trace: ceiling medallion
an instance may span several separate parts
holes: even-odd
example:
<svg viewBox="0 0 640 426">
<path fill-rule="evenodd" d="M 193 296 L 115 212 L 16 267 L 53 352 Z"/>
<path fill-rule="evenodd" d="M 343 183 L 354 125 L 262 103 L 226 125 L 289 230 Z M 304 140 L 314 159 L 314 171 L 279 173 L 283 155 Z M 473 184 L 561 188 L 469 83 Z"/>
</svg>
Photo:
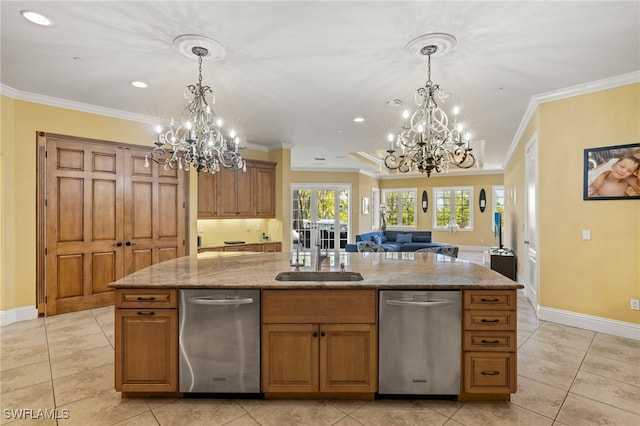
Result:
<svg viewBox="0 0 640 426">
<path fill-rule="evenodd" d="M 407 110 L 403 114 L 403 125 L 397 134 L 392 133 L 387 136 L 390 146 L 383 160 L 386 168 L 404 173 L 415 172 L 426 173 L 428 177 L 433 172 L 439 173 L 448 171 L 449 164 L 461 168 L 471 168 L 476 162 L 469 146 L 470 135 L 457 119 L 458 107 L 453 109 L 454 119 L 450 125 L 448 115 L 437 104 L 444 101 L 448 95 L 439 86 L 431 81 L 431 57 L 437 54 L 442 46 L 444 50 L 451 49 L 456 43 L 455 37 L 442 33 L 435 33 L 421 36 L 411 40 L 404 49 L 414 57 L 426 56 L 428 61 L 427 83 L 415 92 L 416 111 L 412 114 Z M 396 155 L 396 148 L 401 150 Z"/>
</svg>

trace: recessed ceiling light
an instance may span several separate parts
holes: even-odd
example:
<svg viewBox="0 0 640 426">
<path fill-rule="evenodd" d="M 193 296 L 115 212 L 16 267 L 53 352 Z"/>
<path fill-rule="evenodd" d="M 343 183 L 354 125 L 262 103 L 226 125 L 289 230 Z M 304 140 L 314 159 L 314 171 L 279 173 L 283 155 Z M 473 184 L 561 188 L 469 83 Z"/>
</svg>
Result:
<svg viewBox="0 0 640 426">
<path fill-rule="evenodd" d="M 131 81 L 130 84 L 135 87 L 138 88 L 147 88 L 148 86 L 145 82 L 139 81 Z"/>
<path fill-rule="evenodd" d="M 362 117 L 357 117 L 353 119 L 354 122 L 359 123 L 363 122 L 366 120 Z"/>
<path fill-rule="evenodd" d="M 45 16 L 39 13 L 27 10 L 23 10 L 19 12 L 24 18 L 33 23 L 38 25 L 45 26 L 53 26 L 53 21 Z"/>
</svg>

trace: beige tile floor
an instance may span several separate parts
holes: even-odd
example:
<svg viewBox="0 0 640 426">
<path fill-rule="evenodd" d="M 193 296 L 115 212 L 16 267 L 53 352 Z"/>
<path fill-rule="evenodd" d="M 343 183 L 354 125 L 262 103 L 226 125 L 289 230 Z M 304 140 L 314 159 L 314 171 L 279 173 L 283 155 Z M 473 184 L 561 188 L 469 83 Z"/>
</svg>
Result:
<svg viewBox="0 0 640 426">
<path fill-rule="evenodd" d="M 379 400 L 371 402 L 339 401 L 274 401 L 231 399 L 123 399 L 114 391 L 113 336 L 113 307 L 107 307 L 17 323 L 0 328 L 0 405 L 2 409 L 0 424 L 20 425 L 26 423 L 72 425 L 227 425 L 234 426 L 257 425 L 289 426 L 308 425 L 366 426 L 413 425 L 581 425 L 640 425 L 640 342 L 537 320 L 531 307 L 523 295 L 519 293 L 518 322 L 518 391 L 509 402 L 468 402 L 421 400 Z M 482 264 L 482 255 L 471 252 L 459 256 Z M 19 413 L 36 420 L 18 420 Z"/>
</svg>

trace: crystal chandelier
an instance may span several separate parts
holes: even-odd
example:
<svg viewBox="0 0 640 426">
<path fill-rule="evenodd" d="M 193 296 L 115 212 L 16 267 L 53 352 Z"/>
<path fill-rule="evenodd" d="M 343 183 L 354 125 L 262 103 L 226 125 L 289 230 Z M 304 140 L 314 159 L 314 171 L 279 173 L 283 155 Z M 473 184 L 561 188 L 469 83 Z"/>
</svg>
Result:
<svg viewBox="0 0 640 426">
<path fill-rule="evenodd" d="M 239 152 L 239 139 L 233 130 L 229 134 L 229 140 L 222 135 L 222 121 L 213 111 L 211 107 L 215 102 L 215 96 L 213 90 L 208 86 L 202 86 L 202 58 L 208 55 L 208 49 L 200 46 L 194 46 L 191 50 L 194 55 L 198 57 L 199 70 L 198 82 L 187 86 L 185 94 L 188 104 L 184 110 L 179 125 L 172 119 L 170 125 L 165 128 L 158 126 L 157 131 L 156 147 L 146 156 L 145 164 L 148 168 L 149 159 L 159 164 L 163 163 L 166 169 L 183 169 L 188 172 L 192 167 L 199 172 L 217 173 L 221 167 L 236 170 L 241 169 L 246 171 L 246 165 Z"/>
<path fill-rule="evenodd" d="M 454 108 L 454 120 L 450 127 L 447 115 L 438 105 L 436 98 L 440 101 L 444 101 L 448 95 L 436 84 L 431 81 L 431 56 L 438 50 L 438 46 L 434 44 L 422 46 L 420 53 L 428 56 L 428 77 L 425 86 L 418 89 L 415 95 L 415 101 L 418 108 L 412 115 L 406 110 L 403 115 L 404 123 L 398 134 L 389 134 L 388 139 L 390 146 L 384 159 L 385 166 L 389 169 L 405 173 L 416 171 L 430 175 L 434 170 L 438 173 L 447 171 L 450 164 L 463 168 L 471 168 L 475 163 L 475 159 L 469 147 L 469 134 L 464 132 L 462 125 L 457 120 L 458 109 Z M 401 152 L 395 154 L 398 147 Z"/>
</svg>

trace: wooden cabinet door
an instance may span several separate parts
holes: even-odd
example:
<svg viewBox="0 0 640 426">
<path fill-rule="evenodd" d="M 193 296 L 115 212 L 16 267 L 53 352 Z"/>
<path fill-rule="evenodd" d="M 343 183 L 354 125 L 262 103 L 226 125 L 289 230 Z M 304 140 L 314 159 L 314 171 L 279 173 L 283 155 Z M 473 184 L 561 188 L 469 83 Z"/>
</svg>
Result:
<svg viewBox="0 0 640 426">
<path fill-rule="evenodd" d="M 116 146 L 89 144 L 83 142 L 49 137 L 40 142 L 46 146 L 46 171 L 45 220 L 46 226 L 44 239 L 46 271 L 44 279 L 46 287 L 46 315 L 88 309 L 113 303 L 113 294 L 107 285 L 123 276 L 123 209 L 122 205 L 123 151 Z"/>
<path fill-rule="evenodd" d="M 124 273 L 127 275 L 148 266 L 184 255 L 185 226 L 185 202 L 183 183 L 185 173 L 181 170 L 168 170 L 150 161 L 150 167 L 145 167 L 145 155 L 149 152 L 145 150 L 126 149 L 124 160 L 125 167 L 124 214 L 124 242 L 125 258 Z"/>
<path fill-rule="evenodd" d="M 256 167 L 252 170 L 253 176 L 254 204 L 254 214 L 256 217 L 275 218 L 275 168 Z"/>
<path fill-rule="evenodd" d="M 178 311 L 174 309 L 116 309 L 115 316 L 115 372 L 116 390 L 123 392 L 178 392 Z"/>
<path fill-rule="evenodd" d="M 149 150 L 109 143 L 41 133 L 38 137 L 38 145 L 47 149 L 44 167 L 44 198 L 38 201 L 44 204 L 45 218 L 39 220 L 46 224 L 43 234 L 38 233 L 39 259 L 46 265 L 37 280 L 46 284 L 42 287 L 46 295 L 46 316 L 113 304 L 113 296 L 108 284 L 146 266 L 184 255 L 186 197 L 184 187 L 185 174 L 181 171 L 167 170 L 150 161 L 150 167 L 145 167 L 145 156 Z"/>
<path fill-rule="evenodd" d="M 319 339 L 318 326 L 311 324 L 269 324 L 262 327 L 262 392 L 316 392 L 318 388 L 318 369 Z"/>
<path fill-rule="evenodd" d="M 236 217 L 239 213 L 237 207 L 237 191 L 238 189 L 236 175 L 238 172 L 222 168 L 217 174 L 217 180 L 218 180 L 216 189 L 217 193 L 217 204 L 219 216 L 228 217 Z"/>
<path fill-rule="evenodd" d="M 325 324 L 320 327 L 320 392 L 375 392 L 377 388 L 377 336 L 375 324 L 355 324 L 345 325 L 333 324 L 329 325 Z"/>
<path fill-rule="evenodd" d="M 218 216 L 217 207 L 217 196 L 216 198 L 217 191 L 216 186 L 218 174 L 214 174 L 206 172 L 202 172 L 198 174 L 198 218 L 202 219 L 207 218 L 214 218 Z"/>
</svg>

